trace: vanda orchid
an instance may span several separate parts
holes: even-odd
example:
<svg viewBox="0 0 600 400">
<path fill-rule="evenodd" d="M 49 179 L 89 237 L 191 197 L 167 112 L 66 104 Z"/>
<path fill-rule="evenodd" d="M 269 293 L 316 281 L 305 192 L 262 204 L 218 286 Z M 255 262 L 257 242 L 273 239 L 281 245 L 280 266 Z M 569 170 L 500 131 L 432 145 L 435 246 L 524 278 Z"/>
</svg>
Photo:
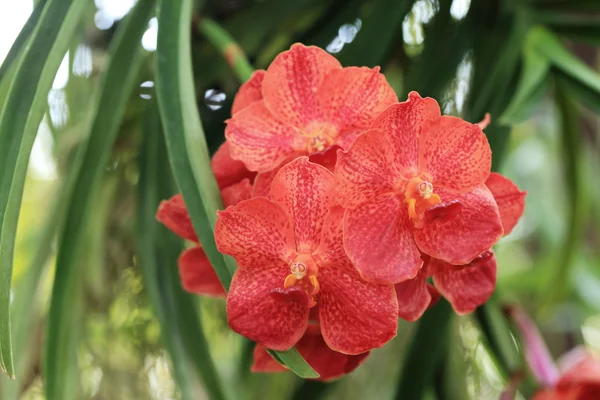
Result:
<svg viewBox="0 0 600 400">
<path fill-rule="evenodd" d="M 388 107 L 373 123 L 370 130 L 357 139 L 347 152 L 339 153 L 336 172 L 338 200 L 347 209 L 344 218 L 344 246 L 349 257 L 365 280 L 383 283 L 398 283 L 415 277 L 423 265 L 422 253 L 455 265 L 467 264 L 494 245 L 503 233 L 499 212 L 493 196 L 485 184 L 491 169 L 491 149 L 480 127 L 455 117 L 441 116 L 439 106 L 432 98 L 422 98 L 413 91 L 407 101 Z"/>
<path fill-rule="evenodd" d="M 310 160 L 333 168 L 337 149 L 347 149 L 362 132 L 367 129 L 380 112 L 397 101 L 397 96 L 378 68 L 354 67 L 343 68 L 335 58 L 320 48 L 295 44 L 290 49 L 278 55 L 266 71 L 256 71 L 247 83 L 243 85 L 235 99 L 232 110 L 232 118 L 228 120 L 225 135 L 230 146 L 232 158 L 243 162 L 249 170 L 259 172 L 255 185 L 255 195 L 268 195 L 269 185 L 280 166 L 300 155 L 315 156 Z"/>
<path fill-rule="evenodd" d="M 256 342 L 253 372 L 277 372 L 285 370 L 266 350 L 285 351 L 295 346 L 308 363 L 326 380 L 334 379 L 355 369 L 373 349 L 383 346 L 396 335 L 398 317 L 414 322 L 442 296 L 447 299 L 458 314 L 469 313 L 488 299 L 496 285 L 496 260 L 491 248 L 501 236 L 511 231 L 524 211 L 524 194 L 508 179 L 491 171 L 491 150 L 482 129 L 485 124 L 472 124 L 455 117 L 442 116 L 435 100 L 411 93 L 407 101 L 400 103 L 378 68 L 344 68 L 323 50 L 298 44 L 278 56 L 266 71 L 256 71 L 236 94 L 225 132 L 226 140 L 211 161 L 226 209 L 219 212 L 214 235 L 218 250 L 236 259 L 238 267 L 228 293 L 224 292 L 197 239 L 180 195 L 162 203 L 157 218 L 179 235 L 198 244 L 182 254 L 180 264 L 183 286 L 197 294 L 226 296 L 228 323 L 234 331 Z"/>
<path fill-rule="evenodd" d="M 239 267 L 234 276 L 227 298 L 227 311 L 229 323 L 233 330 L 270 349 L 287 351 L 298 342 L 308 328 L 310 308 L 318 306 L 318 320 L 324 340 L 331 349 L 346 354 L 359 354 L 383 345 L 395 336 L 397 327 L 397 302 L 393 284 L 375 284 L 363 281 L 344 252 L 342 237 L 342 210 L 335 206 L 333 195 L 334 175 L 324 167 L 309 162 L 307 157 L 300 157 L 283 167 L 276 175 L 271 188 L 269 198 L 259 197 L 243 201 L 220 212 L 215 230 L 215 239 L 219 250 L 235 258 Z"/>
</svg>

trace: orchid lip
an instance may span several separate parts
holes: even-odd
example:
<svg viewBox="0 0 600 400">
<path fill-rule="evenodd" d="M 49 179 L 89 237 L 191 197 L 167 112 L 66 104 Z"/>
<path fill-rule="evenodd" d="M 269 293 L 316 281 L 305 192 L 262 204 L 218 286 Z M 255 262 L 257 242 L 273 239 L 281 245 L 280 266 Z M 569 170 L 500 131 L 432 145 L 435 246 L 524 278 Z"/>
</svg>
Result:
<svg viewBox="0 0 600 400">
<path fill-rule="evenodd" d="M 408 212 L 410 217 L 414 222 L 418 222 L 423 218 L 423 214 L 431 207 L 442 202 L 441 201 L 440 196 L 435 193 L 433 184 L 428 180 L 426 180 L 419 176 L 416 176 L 409 179 L 405 186 L 404 191 L 405 201 L 408 207 Z"/>
<path fill-rule="evenodd" d="M 306 293 L 310 300 L 309 304 L 309 308 L 316 305 L 316 296 L 320 290 L 320 286 L 317 278 L 318 274 L 318 265 L 311 255 L 305 254 L 298 254 L 290 264 L 290 274 L 286 276 L 283 285 L 284 289 L 298 288 Z"/>
</svg>

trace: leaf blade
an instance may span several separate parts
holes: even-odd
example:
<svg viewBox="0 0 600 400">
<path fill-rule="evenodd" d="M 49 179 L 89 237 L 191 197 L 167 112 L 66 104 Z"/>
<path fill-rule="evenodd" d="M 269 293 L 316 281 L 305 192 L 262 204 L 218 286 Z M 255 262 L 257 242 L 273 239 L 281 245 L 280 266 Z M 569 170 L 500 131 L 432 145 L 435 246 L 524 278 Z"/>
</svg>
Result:
<svg viewBox="0 0 600 400">
<path fill-rule="evenodd" d="M 185 400 L 191 400 L 199 397 L 200 377 L 203 381 L 212 399 L 224 399 L 225 395 L 220 382 L 191 296 L 182 290 L 177 268 L 174 261 L 182 249 L 181 242 L 175 240 L 173 235 L 157 223 L 155 216 L 160 200 L 171 195 L 172 190 L 169 184 L 172 180 L 170 169 L 162 167 L 168 162 L 164 141 L 160 127 L 160 121 L 156 105 L 153 101 L 147 108 L 144 119 L 144 140 L 140 162 L 140 179 L 138 201 L 138 229 L 137 234 L 140 263 L 146 290 L 159 321 L 163 338 L 172 360 L 175 378 Z"/>
<path fill-rule="evenodd" d="M 2 230 L 0 232 L 0 369 L 4 370 L 10 378 L 14 378 L 14 372 L 10 320 L 10 293 L 15 239 L 21 200 L 29 157 L 38 126 L 46 109 L 46 97 L 52 84 L 54 77 L 84 9 L 85 1 L 77 0 L 70 2 L 51 0 L 45 6 L 26 52 L 19 59 L 14 77 L 0 115 L 0 158 L 3 162 L 0 179 L 0 214 Z"/>
<path fill-rule="evenodd" d="M 153 8 L 154 0 L 139 0 L 136 5 L 119 28 L 110 49 L 110 63 L 104 74 L 90 134 L 86 142 L 81 145 L 85 147 L 82 163 L 78 171 L 74 191 L 68 202 L 69 212 L 60 236 L 48 322 L 45 355 L 46 396 L 49 400 L 70 398 L 66 384 L 61 374 L 68 369 L 70 360 L 68 356 L 74 340 L 69 313 L 77 287 L 78 279 L 78 266 L 82 237 L 80 232 L 94 204 L 94 195 L 99 186 L 105 166 L 108 162 L 129 95 L 133 88 L 139 69 L 141 58 L 141 38 L 144 33 Z"/>
</svg>

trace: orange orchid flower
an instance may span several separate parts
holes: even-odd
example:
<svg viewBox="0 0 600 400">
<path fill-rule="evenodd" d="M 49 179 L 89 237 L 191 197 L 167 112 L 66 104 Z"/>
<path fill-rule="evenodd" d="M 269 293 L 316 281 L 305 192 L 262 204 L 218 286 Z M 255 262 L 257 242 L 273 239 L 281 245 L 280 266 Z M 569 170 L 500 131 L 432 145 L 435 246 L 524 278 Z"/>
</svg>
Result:
<svg viewBox="0 0 600 400">
<path fill-rule="evenodd" d="M 490 174 L 491 152 L 488 142 L 480 127 L 455 117 L 441 116 L 437 102 L 430 98 L 422 98 L 415 92 L 411 92 L 407 101 L 389 107 L 377 117 L 369 130 L 357 139 L 347 152 L 339 152 L 335 170 L 338 202 L 347 209 L 344 218 L 344 245 L 348 255 L 365 280 L 382 283 L 398 283 L 415 277 L 424 264 L 420 253 L 457 265 L 467 264 L 494 245 L 503 233 L 498 207 L 485 183 Z"/>
<path fill-rule="evenodd" d="M 269 198 L 259 197 L 244 201 L 219 212 L 214 236 L 220 252 L 234 256 L 239 266 L 234 275 L 227 298 L 227 312 L 229 324 L 234 331 L 272 350 L 287 350 L 296 345 L 307 329 L 310 309 L 318 304 L 318 317 L 324 341 L 332 350 L 347 354 L 360 354 L 383 345 L 395 336 L 397 327 L 397 303 L 393 285 L 374 284 L 363 281 L 346 256 L 342 243 L 342 222 L 343 210 L 334 206 L 332 186 L 334 182 L 333 174 L 322 166 L 309 162 L 307 157 L 301 157 L 282 167 L 273 180 Z"/>
</svg>

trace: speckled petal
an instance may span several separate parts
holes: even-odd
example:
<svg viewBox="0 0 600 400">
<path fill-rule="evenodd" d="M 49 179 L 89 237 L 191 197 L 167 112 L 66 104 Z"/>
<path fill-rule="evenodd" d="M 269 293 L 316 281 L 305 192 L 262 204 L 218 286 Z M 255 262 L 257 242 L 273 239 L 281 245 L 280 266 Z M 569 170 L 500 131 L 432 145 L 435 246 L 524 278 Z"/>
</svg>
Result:
<svg viewBox="0 0 600 400">
<path fill-rule="evenodd" d="M 279 170 L 279 167 L 267 172 L 262 172 L 257 175 L 252 188 L 252 197 L 257 197 L 259 196 L 268 197 L 269 195 L 272 182 L 275 176 Z"/>
<path fill-rule="evenodd" d="M 284 351 L 295 345 L 305 332 L 308 321 L 309 309 L 296 302 L 278 302 L 269 294 L 274 287 L 281 287 L 289 271 L 287 264 L 273 264 L 260 269 L 252 268 L 238 268 L 234 275 L 227 299 L 227 314 L 230 327 L 236 332 L 273 350 Z"/>
<path fill-rule="evenodd" d="M 508 235 L 512 230 L 519 220 L 523 213 L 525 205 L 525 197 L 527 193 L 520 190 L 514 182 L 498 173 L 492 172 L 485 183 L 492 194 L 497 203 L 504 231 L 504 235 Z"/>
<path fill-rule="evenodd" d="M 319 246 L 313 254 L 313 256 L 318 263 L 334 263 L 345 262 L 347 256 L 343 244 L 343 221 L 345 210 L 339 206 L 333 206 L 325 219 L 322 231 L 322 235 Z"/>
<path fill-rule="evenodd" d="M 328 212 L 333 203 L 333 174 L 324 167 L 309 162 L 307 157 L 300 157 L 280 168 L 271 185 L 270 196 L 271 200 L 280 204 L 290 215 L 294 224 L 297 252 L 312 253 L 317 247 L 321 238 L 321 234 L 323 223 Z"/>
<path fill-rule="evenodd" d="M 252 185 L 249 179 L 246 178 L 237 183 L 229 186 L 221 190 L 221 196 L 225 207 L 239 203 L 241 201 L 250 199 L 252 196 Z"/>
<path fill-rule="evenodd" d="M 231 111 L 232 115 L 240 111 L 251 104 L 262 99 L 262 83 L 264 78 L 265 72 L 264 70 L 255 70 L 249 80 L 242 84 L 234 98 Z"/>
<path fill-rule="evenodd" d="M 364 282 L 348 260 L 347 261 L 320 267 L 319 278 L 321 289 L 319 296 L 319 317 L 324 340 L 331 349 L 346 354 L 360 354 L 375 348 L 381 347 L 396 335 L 398 321 L 397 317 L 398 305 L 393 285 L 381 285 Z"/>
<path fill-rule="evenodd" d="M 179 272 L 183 288 L 190 293 L 215 297 L 226 298 L 226 293 L 219 279 L 205 253 L 201 246 L 196 246 L 183 251 L 178 261 Z"/>
<path fill-rule="evenodd" d="M 324 111 L 326 120 L 333 123 L 342 134 L 348 131 L 367 130 L 375 118 L 385 109 L 398 101 L 397 97 L 392 87 L 388 84 L 384 75 L 379 72 L 379 67 L 374 68 L 360 67 L 349 67 L 341 69 L 332 69 L 326 75 L 317 92 L 317 96 Z"/>
<path fill-rule="evenodd" d="M 452 265 L 437 259 L 431 258 L 428 264 L 429 270 L 432 274 L 435 286 L 439 291 L 451 304 L 457 314 L 461 315 L 468 314 L 487 301 L 494 291 L 496 284 L 496 260 L 491 250 L 476 259 L 472 263 L 465 265 Z"/>
<path fill-rule="evenodd" d="M 265 172 L 277 167 L 286 159 L 293 156 L 298 146 L 304 147 L 306 141 L 297 129 L 287 123 L 278 121 L 266 108 L 263 101 L 257 101 L 235 114 L 227 122 L 225 135 L 229 143 L 231 156 L 233 159 L 242 161 L 250 171 Z"/>
<path fill-rule="evenodd" d="M 156 215 L 156 219 L 180 237 L 191 241 L 198 242 L 192 223 L 181 194 L 176 194 L 168 200 L 161 201 Z"/>
<path fill-rule="evenodd" d="M 417 92 L 411 92 L 407 101 L 400 103 L 391 106 L 381 113 L 373 123 L 371 128 L 382 130 L 389 139 L 389 144 L 393 157 L 393 162 L 394 168 L 404 174 L 416 174 L 418 171 L 418 139 L 433 121 L 437 121 L 440 117 L 440 110 L 436 101 L 431 98 L 421 98 Z"/>
<path fill-rule="evenodd" d="M 450 190 L 461 193 L 472 190 L 477 186 L 483 184 L 490 174 L 491 164 L 491 150 L 486 137 L 478 125 L 469 123 L 459 118 L 448 116 L 444 116 L 428 124 L 421 134 L 419 140 L 419 171 L 427 177 L 433 184 L 434 188 L 441 186 Z"/>
<path fill-rule="evenodd" d="M 328 347 L 320 333 L 319 327 L 315 325 L 309 325 L 306 332 L 300 341 L 296 344 L 296 348 L 305 360 L 320 376 L 317 381 L 330 381 L 347 374 L 351 372 L 364 362 L 369 353 L 368 352 L 357 355 L 348 355 L 333 351 Z M 287 369 L 275 361 L 267 352 L 263 346 L 257 345 L 254 351 L 254 362 L 251 369 L 252 372 L 277 372 L 286 371 Z"/>
<path fill-rule="evenodd" d="M 257 173 L 248 170 L 244 164 L 240 161 L 235 160 L 231 157 L 229 143 L 225 141 L 214 154 L 211 160 L 211 166 L 220 189 L 222 189 L 238 182 L 245 178 L 252 180 Z"/>
<path fill-rule="evenodd" d="M 279 205 L 263 197 L 259 197 L 240 202 L 235 206 L 230 206 L 226 210 L 218 212 L 218 218 L 215 229 L 215 238 L 218 250 L 223 253 L 233 256 L 241 267 L 247 267 L 254 270 L 258 270 L 275 262 L 288 262 L 291 256 L 291 252 L 295 246 L 293 228 L 290 217 Z"/>
<path fill-rule="evenodd" d="M 349 355 L 337 352 L 329 348 L 320 332 L 319 326 L 310 324 L 303 338 L 297 343 L 296 347 L 299 352 L 307 362 L 320 376 L 318 381 L 330 381 L 340 377 L 351 372 L 364 362 L 369 353 L 367 352 L 356 355 Z"/>
<path fill-rule="evenodd" d="M 365 203 L 354 209 L 347 209 L 344 218 L 344 247 L 348 256 L 365 280 L 372 282 L 395 284 L 415 277 L 423 263 L 413 237 L 413 227 L 408 215 L 408 210 L 404 201 L 393 195 L 383 195 L 373 201 Z"/>
<path fill-rule="evenodd" d="M 323 110 L 317 98 L 317 90 L 327 73 L 333 69 L 341 69 L 340 63 L 332 56 L 318 47 L 293 44 L 290 50 L 279 54 L 268 68 L 263 81 L 262 90 L 263 98 L 267 107 L 276 118 L 297 127 L 302 127 L 313 121 L 323 121 Z"/>
<path fill-rule="evenodd" d="M 370 130 L 357 139 L 347 152 L 338 151 L 337 163 L 335 168 L 336 190 L 336 201 L 346 208 L 354 208 L 363 203 L 373 200 L 380 195 L 392 192 L 395 179 L 398 175 L 391 166 L 393 156 L 390 152 L 390 144 L 380 130 Z"/>
<path fill-rule="evenodd" d="M 481 185 L 474 190 L 460 195 L 444 190 L 437 191 L 443 202 L 458 200 L 462 206 L 452 219 L 444 218 L 428 220 L 424 227 L 414 229 L 415 240 L 420 250 L 429 256 L 443 260 L 452 264 L 459 265 L 467 264 L 480 254 L 491 248 L 500 238 L 503 232 L 497 205 L 492 195 L 485 185 Z"/>
<path fill-rule="evenodd" d="M 427 268 L 423 267 L 419 272 L 415 278 L 405 281 L 395 285 L 395 288 L 398 301 L 398 316 L 401 318 L 411 322 L 418 320 L 432 303 L 432 297 L 427 284 Z"/>
</svg>

